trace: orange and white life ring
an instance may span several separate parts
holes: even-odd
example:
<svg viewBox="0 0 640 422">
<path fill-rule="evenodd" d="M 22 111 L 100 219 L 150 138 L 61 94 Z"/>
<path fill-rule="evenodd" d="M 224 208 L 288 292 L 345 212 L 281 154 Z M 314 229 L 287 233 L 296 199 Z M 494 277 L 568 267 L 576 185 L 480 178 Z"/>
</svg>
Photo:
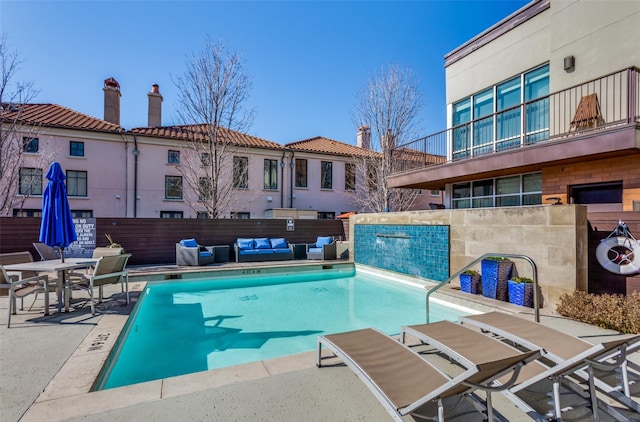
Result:
<svg viewBox="0 0 640 422">
<path fill-rule="evenodd" d="M 632 275 L 640 272 L 640 242 L 631 237 L 619 236 L 613 236 L 602 240 L 596 249 L 596 258 L 600 265 L 607 270 L 616 274 L 625 275 Z"/>
</svg>

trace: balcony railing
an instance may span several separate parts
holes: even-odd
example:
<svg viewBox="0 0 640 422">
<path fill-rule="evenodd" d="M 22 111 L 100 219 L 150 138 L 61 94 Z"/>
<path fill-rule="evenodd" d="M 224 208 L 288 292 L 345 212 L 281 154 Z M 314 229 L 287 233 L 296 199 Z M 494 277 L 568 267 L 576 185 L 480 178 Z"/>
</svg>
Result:
<svg viewBox="0 0 640 422">
<path fill-rule="evenodd" d="M 556 142 L 570 136 L 581 135 L 595 131 L 600 131 L 640 121 L 640 70 L 636 68 L 628 68 L 576 86 L 516 106 L 395 147 L 392 151 L 395 166 L 394 175 L 417 169 L 509 150 L 527 147 L 545 142 Z"/>
</svg>

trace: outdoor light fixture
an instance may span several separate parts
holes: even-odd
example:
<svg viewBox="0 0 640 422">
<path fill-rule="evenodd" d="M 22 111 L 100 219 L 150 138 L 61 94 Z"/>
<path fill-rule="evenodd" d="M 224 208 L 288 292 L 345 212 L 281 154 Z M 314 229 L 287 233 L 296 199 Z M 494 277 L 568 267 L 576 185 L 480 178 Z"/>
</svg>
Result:
<svg viewBox="0 0 640 422">
<path fill-rule="evenodd" d="M 133 155 L 137 157 L 139 155 L 140 151 L 137 149 L 135 149 L 132 151 Z"/>
<path fill-rule="evenodd" d="M 564 70 L 568 73 L 572 73 L 575 69 L 575 57 L 573 56 L 566 56 L 564 59 Z"/>
</svg>

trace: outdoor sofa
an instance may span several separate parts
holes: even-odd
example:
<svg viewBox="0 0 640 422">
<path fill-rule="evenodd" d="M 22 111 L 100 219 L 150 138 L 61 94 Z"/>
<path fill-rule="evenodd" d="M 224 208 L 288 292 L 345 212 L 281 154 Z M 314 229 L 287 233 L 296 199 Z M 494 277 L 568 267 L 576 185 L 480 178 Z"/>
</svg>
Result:
<svg viewBox="0 0 640 422">
<path fill-rule="evenodd" d="M 235 256 L 236 262 L 253 262 L 266 261 L 289 260 L 294 260 L 293 246 L 287 242 L 285 238 L 238 238 L 234 245 Z"/>
</svg>

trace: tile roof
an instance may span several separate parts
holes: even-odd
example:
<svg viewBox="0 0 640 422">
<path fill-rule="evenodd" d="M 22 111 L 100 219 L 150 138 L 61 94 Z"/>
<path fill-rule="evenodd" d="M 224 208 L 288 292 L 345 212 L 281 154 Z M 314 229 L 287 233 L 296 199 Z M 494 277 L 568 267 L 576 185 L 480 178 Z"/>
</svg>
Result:
<svg viewBox="0 0 640 422">
<path fill-rule="evenodd" d="M 146 127 L 132 128 L 129 132 L 137 135 L 155 137 L 167 138 L 180 140 L 201 139 L 205 138 L 206 124 L 200 124 L 198 125 L 184 125 L 156 127 Z M 228 136 L 232 144 L 236 146 L 265 148 L 270 149 L 282 149 L 281 145 L 277 143 L 246 134 L 220 127 L 223 136 Z"/>
<path fill-rule="evenodd" d="M 123 127 L 110 122 L 86 115 L 65 107 L 55 104 L 30 104 L 10 105 L 4 102 L 0 108 L 0 120 L 4 121 L 17 119 L 22 124 L 86 130 L 108 132 L 125 132 Z"/>
<path fill-rule="evenodd" d="M 307 151 L 311 152 L 331 154 L 351 156 L 368 156 L 372 154 L 379 155 L 379 153 L 341 142 L 322 137 L 316 137 L 287 144 L 284 147 L 297 151 Z"/>
</svg>

